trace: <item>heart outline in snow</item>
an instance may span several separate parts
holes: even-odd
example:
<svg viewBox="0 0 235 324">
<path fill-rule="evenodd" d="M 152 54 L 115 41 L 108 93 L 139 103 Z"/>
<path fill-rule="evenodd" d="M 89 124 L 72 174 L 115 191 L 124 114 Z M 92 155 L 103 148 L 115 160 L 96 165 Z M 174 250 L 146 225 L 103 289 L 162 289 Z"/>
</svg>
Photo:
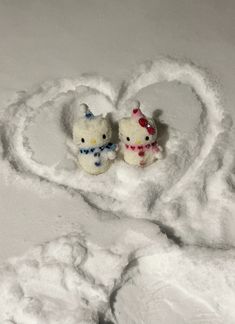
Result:
<svg viewBox="0 0 235 324">
<path fill-rule="evenodd" d="M 225 149 L 223 144 L 228 135 L 231 126 L 225 113 L 215 86 L 210 80 L 204 71 L 190 63 L 184 63 L 169 59 L 161 59 L 156 61 L 143 64 L 133 75 L 128 82 L 124 82 L 118 91 L 113 88 L 111 83 L 98 76 L 83 75 L 79 79 L 73 80 L 61 80 L 54 82 L 46 82 L 38 89 L 34 90 L 21 98 L 7 109 L 3 126 L 3 133 L 2 140 L 5 145 L 7 157 L 14 166 L 22 172 L 33 175 L 58 185 L 78 190 L 82 194 L 86 193 L 86 187 L 77 187 L 77 183 L 82 180 L 81 175 L 77 175 L 77 179 L 68 171 L 58 172 L 60 171 L 52 172 L 51 167 L 38 163 L 32 159 L 32 154 L 27 148 L 27 144 L 24 137 L 25 128 L 27 124 L 38 109 L 42 109 L 44 105 L 53 104 L 54 100 L 62 98 L 72 94 L 79 86 L 87 87 L 103 95 L 113 105 L 113 110 L 120 114 L 130 114 L 123 109 L 126 102 L 137 94 L 141 89 L 154 84 L 165 81 L 169 82 L 174 81 L 190 86 L 198 98 L 201 103 L 204 117 L 199 125 L 200 129 L 197 140 L 200 144 L 200 151 L 191 156 L 191 163 L 187 168 L 186 172 L 180 175 L 179 179 L 162 193 L 160 199 L 155 200 L 151 211 L 149 208 L 149 218 L 152 218 L 151 214 L 155 213 L 155 218 L 157 214 L 156 210 L 161 206 L 177 201 L 190 188 L 197 189 L 198 184 L 196 180 L 199 173 L 202 179 L 202 174 L 206 176 L 208 173 L 215 172 L 216 166 L 213 167 L 223 155 Z M 38 108 L 37 98 L 43 94 L 43 103 Z M 205 165 L 209 163 L 212 165 L 211 172 Z M 94 201 L 94 197 L 92 197 L 90 202 Z M 216 155 L 215 162 L 212 161 Z M 109 170 L 110 177 L 112 170 Z M 108 201 L 102 207 L 106 209 L 105 205 Z"/>
</svg>

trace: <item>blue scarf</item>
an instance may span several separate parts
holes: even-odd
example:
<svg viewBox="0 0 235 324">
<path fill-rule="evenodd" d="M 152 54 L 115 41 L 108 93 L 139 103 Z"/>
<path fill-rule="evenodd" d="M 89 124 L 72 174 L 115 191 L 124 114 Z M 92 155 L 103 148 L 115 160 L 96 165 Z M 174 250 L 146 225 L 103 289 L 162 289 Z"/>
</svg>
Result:
<svg viewBox="0 0 235 324">
<path fill-rule="evenodd" d="M 94 154 L 95 160 L 94 164 L 98 167 L 101 166 L 101 158 L 100 156 L 102 151 L 106 150 L 107 151 L 115 151 L 117 146 L 118 145 L 111 143 L 109 143 L 98 147 L 84 148 L 80 148 L 79 150 L 81 154 L 86 154 L 86 155 L 90 154 Z"/>
<path fill-rule="evenodd" d="M 88 154 L 95 153 L 93 152 L 99 153 L 105 150 L 110 151 L 115 151 L 116 147 L 116 144 L 111 143 L 107 143 L 109 144 L 106 144 L 102 146 L 98 147 L 84 148 L 80 148 L 79 150 L 81 154 Z"/>
</svg>

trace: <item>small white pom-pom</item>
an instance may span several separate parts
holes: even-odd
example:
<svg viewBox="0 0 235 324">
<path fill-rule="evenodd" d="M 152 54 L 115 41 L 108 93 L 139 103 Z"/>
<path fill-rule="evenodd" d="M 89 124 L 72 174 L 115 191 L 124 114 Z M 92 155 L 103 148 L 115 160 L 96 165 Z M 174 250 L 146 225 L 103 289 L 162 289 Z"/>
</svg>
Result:
<svg viewBox="0 0 235 324">
<path fill-rule="evenodd" d="M 76 95 L 72 102 L 71 107 L 71 113 L 73 117 L 73 119 L 72 117 L 73 123 L 80 119 L 81 118 L 83 118 L 89 109 L 88 105 L 84 103 L 80 104 L 77 96 Z"/>
<path fill-rule="evenodd" d="M 139 108 L 140 108 L 140 101 L 136 100 L 132 100 L 131 103 L 131 107 L 132 109 Z"/>
<path fill-rule="evenodd" d="M 82 103 L 81 105 L 80 103 L 79 109 L 81 113 L 81 115 L 84 115 L 89 109 L 88 105 L 84 103 Z"/>
</svg>

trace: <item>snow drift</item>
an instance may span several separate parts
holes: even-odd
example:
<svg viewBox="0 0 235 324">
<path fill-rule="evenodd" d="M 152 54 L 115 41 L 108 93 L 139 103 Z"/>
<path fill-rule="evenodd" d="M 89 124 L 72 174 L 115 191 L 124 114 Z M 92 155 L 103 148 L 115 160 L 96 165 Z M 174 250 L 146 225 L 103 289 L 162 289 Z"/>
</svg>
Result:
<svg viewBox="0 0 235 324">
<path fill-rule="evenodd" d="M 185 324 L 191 322 L 197 324 L 205 323 L 210 324 L 234 323 L 235 281 L 233 276 L 234 260 L 235 256 L 234 251 L 213 251 L 203 248 L 192 247 L 183 249 L 168 241 L 166 237 L 159 231 L 150 237 L 142 235 L 134 230 L 128 230 L 123 233 L 118 240 L 105 250 L 85 238 L 82 233 L 72 233 L 68 235 L 46 243 L 31 250 L 22 257 L 14 258 L 0 267 L 0 323 L 48 324 L 103 323 L 133 324 L 148 323 Z"/>
<path fill-rule="evenodd" d="M 13 259 L 0 267 L 0 320 L 4 323 L 36 323 L 40 324 L 53 323 L 158 323 L 176 324 L 175 319 L 180 323 L 234 323 L 234 280 L 233 275 L 234 251 L 227 248 L 235 247 L 234 151 L 230 141 L 231 119 L 225 112 L 216 86 L 204 71 L 191 64 L 163 59 L 158 61 L 144 63 L 132 77 L 118 88 L 113 88 L 109 82 L 100 77 L 84 75 L 75 80 L 59 80 L 45 83 L 30 92 L 20 93 L 17 100 L 1 114 L 1 172 L 28 185 L 33 186 L 41 193 L 46 186 L 50 186 L 53 197 L 53 188 L 60 188 L 75 199 L 80 194 L 100 215 L 101 222 L 104 211 L 110 219 L 131 218 L 143 219 L 157 229 L 155 235 L 144 235 L 129 229 L 109 248 L 101 248 L 87 239 L 85 233 L 73 233 L 33 249 L 20 258 Z M 163 132 L 158 140 L 164 146 L 165 158 L 145 169 L 132 168 L 119 158 L 107 173 L 94 177 L 86 174 L 76 166 L 67 145 L 71 138 L 71 124 L 74 118 L 71 104 L 75 95 L 88 103 L 94 113 L 108 114 L 115 128 L 118 119 L 129 114 L 128 102 L 149 86 L 165 82 L 187 86 L 196 105 L 201 111 L 198 125 L 189 134 L 168 124 L 167 134 Z M 148 106 L 143 99 L 143 110 L 146 115 L 156 114 L 156 107 Z M 162 123 L 158 118 L 157 122 L 160 128 Z"/>
<path fill-rule="evenodd" d="M 234 157 L 229 138 L 231 118 L 225 113 L 216 87 L 202 70 L 188 63 L 179 63 L 168 59 L 142 65 L 129 81 L 122 84 L 119 90 L 113 88 L 111 84 L 99 77 L 83 76 L 76 80 L 61 80 L 54 82 L 48 82 L 30 93 L 23 94 L 18 101 L 6 109 L 2 130 L 2 141 L 6 157 L 16 169 L 32 177 L 36 176 L 57 185 L 72 189 L 85 196 L 88 201 L 99 209 L 109 211 L 117 216 L 122 215 L 130 217 L 146 218 L 168 227 L 186 243 L 213 246 L 235 246 L 234 217 L 235 204 L 233 187 L 234 183 L 233 169 Z M 95 113 L 109 113 L 114 123 L 120 116 L 129 115 L 128 100 L 135 97 L 142 88 L 165 81 L 185 84 L 191 88 L 197 99 L 201 109 L 200 121 L 195 131 L 190 135 L 184 134 L 168 125 L 169 138 L 165 145 L 166 158 L 143 170 L 126 165 L 123 161 L 117 161 L 107 173 L 96 177 L 89 176 L 78 170 L 68 158 L 66 143 L 70 138 L 71 103 L 76 92 L 83 102 L 85 99 Z M 144 113 L 152 114 L 151 107 L 144 107 Z"/>
</svg>

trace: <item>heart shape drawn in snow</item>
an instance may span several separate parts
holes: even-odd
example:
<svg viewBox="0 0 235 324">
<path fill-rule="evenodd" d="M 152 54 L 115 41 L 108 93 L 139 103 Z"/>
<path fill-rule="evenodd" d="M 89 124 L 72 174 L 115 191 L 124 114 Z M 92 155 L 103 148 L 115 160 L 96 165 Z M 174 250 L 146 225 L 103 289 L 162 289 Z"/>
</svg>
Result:
<svg viewBox="0 0 235 324">
<path fill-rule="evenodd" d="M 167 59 L 161 59 L 155 62 L 143 64 L 135 74 L 116 91 L 108 81 L 96 76 L 82 76 L 75 80 L 62 80 L 44 83 L 41 87 L 23 96 L 6 110 L 2 138 L 7 156 L 16 169 L 64 187 L 75 190 L 84 195 L 89 202 L 102 209 L 135 217 L 150 219 L 154 219 L 169 226 L 173 224 L 176 231 L 187 241 L 195 239 L 187 239 L 188 235 L 183 233 L 178 221 L 179 215 L 187 215 L 194 218 L 200 211 L 200 207 L 204 202 L 206 193 L 204 189 L 208 179 L 215 174 L 220 167 L 219 164 L 226 149 L 225 142 L 229 133 L 230 124 L 221 104 L 215 87 L 209 80 L 205 72 L 191 64 Z M 196 135 L 190 138 L 170 128 L 170 136 L 166 146 L 166 158 L 145 169 L 134 168 L 118 160 L 107 173 L 95 177 L 85 174 L 81 170 L 58 167 L 59 163 L 50 165 L 39 161 L 35 158 L 35 154 L 30 147 L 30 140 L 27 136 L 27 131 L 38 116 L 43 112 L 46 117 L 38 130 L 38 139 L 44 135 L 50 142 L 50 132 L 47 136 L 44 121 L 48 121 L 56 115 L 59 120 L 63 110 L 70 104 L 75 92 L 79 92 L 81 88 L 93 95 L 98 95 L 103 110 L 94 112 L 111 113 L 114 120 L 130 114 L 125 102 L 136 96 L 140 90 L 157 83 L 174 81 L 189 86 L 196 95 L 201 104 L 202 111 Z M 66 139 L 65 133 L 60 136 L 59 143 Z M 48 128 L 52 135 L 53 129 L 48 122 Z M 183 230 L 189 231 L 186 225 Z M 46 150 L 43 155 L 48 155 Z M 199 240 L 203 238 L 202 233 Z M 58 124 L 58 129 L 62 127 Z"/>
</svg>

